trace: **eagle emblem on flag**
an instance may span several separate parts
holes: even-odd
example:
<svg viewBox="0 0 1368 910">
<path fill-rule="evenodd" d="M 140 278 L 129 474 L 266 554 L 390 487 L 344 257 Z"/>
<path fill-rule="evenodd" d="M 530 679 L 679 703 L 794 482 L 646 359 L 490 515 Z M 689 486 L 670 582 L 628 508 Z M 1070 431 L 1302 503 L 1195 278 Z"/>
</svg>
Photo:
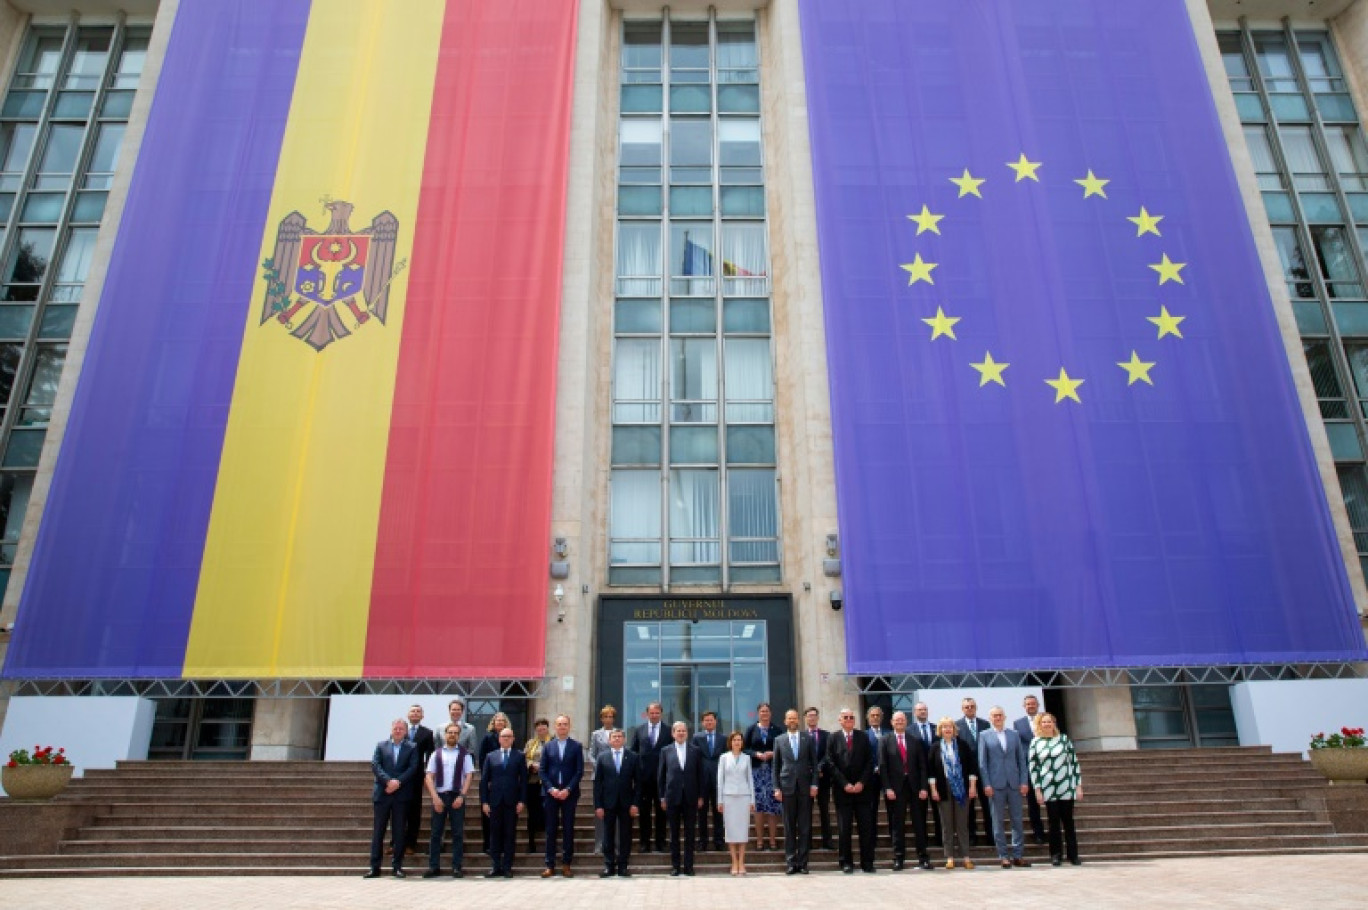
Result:
<svg viewBox="0 0 1368 910">
<path fill-rule="evenodd" d="M 273 319 L 319 353 L 336 340 L 344 339 L 373 319 L 383 326 L 386 322 L 390 284 L 406 268 L 406 261 L 394 262 L 399 221 L 387 210 L 375 216 L 369 227 L 353 232 L 349 222 L 354 206 L 347 201 L 324 199 L 324 206 L 332 218 L 322 233 L 309 228 L 305 216 L 294 210 L 280 222 L 273 253 L 262 265 L 267 289 L 260 316 L 260 325 Z"/>
</svg>

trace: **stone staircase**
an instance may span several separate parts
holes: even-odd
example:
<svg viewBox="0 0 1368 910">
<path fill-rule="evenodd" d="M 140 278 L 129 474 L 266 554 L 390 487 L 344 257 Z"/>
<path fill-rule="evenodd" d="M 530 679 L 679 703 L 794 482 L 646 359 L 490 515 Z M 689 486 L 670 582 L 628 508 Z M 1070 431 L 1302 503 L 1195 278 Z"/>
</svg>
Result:
<svg viewBox="0 0 1368 910">
<path fill-rule="evenodd" d="M 54 853 L 0 855 L 0 876 L 359 874 L 365 870 L 370 826 L 370 768 L 357 762 L 123 762 L 115 770 L 91 770 L 54 803 L 79 803 L 85 823 L 64 832 Z M 1085 861 L 1154 859 L 1163 857 L 1368 852 L 1368 834 L 1338 833 L 1329 809 L 1339 795 L 1300 756 L 1273 754 L 1265 747 L 1164 752 L 1087 753 L 1083 758 L 1085 799 L 1078 806 L 1079 841 Z M 575 869 L 582 875 L 596 874 L 602 863 L 592 852 L 592 815 L 587 792 L 580 804 Z M 466 813 L 467 873 L 486 871 L 489 861 L 479 852 L 480 828 L 473 808 Z M 639 874 L 668 873 L 668 854 L 633 852 L 632 869 Z M 783 853 L 750 850 L 747 865 L 754 872 L 783 872 Z M 515 874 L 533 875 L 543 866 L 541 854 L 528 854 L 524 827 L 520 833 Z M 726 874 L 726 852 L 698 853 L 695 866 L 699 874 Z M 878 868 L 888 870 L 891 859 L 885 816 L 880 810 Z M 815 872 L 837 869 L 834 851 L 816 850 L 809 867 Z M 1046 848 L 1028 843 L 1028 859 L 1048 861 Z M 426 856 L 408 857 L 406 868 L 414 873 L 426 868 Z M 991 862 L 993 849 L 979 846 L 973 857 Z M 426 848 L 426 816 L 419 842 Z"/>
</svg>

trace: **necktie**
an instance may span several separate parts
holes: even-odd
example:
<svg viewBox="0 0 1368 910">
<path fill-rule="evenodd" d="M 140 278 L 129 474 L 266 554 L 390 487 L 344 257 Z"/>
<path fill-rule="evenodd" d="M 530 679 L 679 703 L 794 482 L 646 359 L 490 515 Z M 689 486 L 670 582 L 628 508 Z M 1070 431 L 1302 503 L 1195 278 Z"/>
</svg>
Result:
<svg viewBox="0 0 1368 910">
<path fill-rule="evenodd" d="M 396 765 L 398 761 L 400 749 L 399 745 L 396 742 L 393 746 L 393 759 Z"/>
<path fill-rule="evenodd" d="M 715 756 L 714 739 L 714 735 L 710 732 L 708 736 L 709 757 Z"/>
<path fill-rule="evenodd" d="M 559 752 L 558 757 L 562 760 L 564 760 L 565 754 L 565 740 L 559 740 Z"/>
<path fill-rule="evenodd" d="M 966 719 L 966 724 L 971 734 L 971 738 L 976 745 L 977 741 L 978 731 L 975 720 Z"/>
<path fill-rule="evenodd" d="M 847 752 L 853 751 L 853 738 L 851 733 L 847 731 L 846 736 Z"/>
<path fill-rule="evenodd" d="M 655 724 L 650 725 L 649 738 L 652 746 L 656 745 L 657 735 L 657 728 Z"/>
<path fill-rule="evenodd" d="M 931 738 L 928 724 L 922 722 L 921 727 L 923 740 L 925 745 L 929 746 L 931 742 Z"/>
<path fill-rule="evenodd" d="M 615 771 L 620 773 L 621 767 L 621 752 L 617 750 L 614 750 Z"/>
<path fill-rule="evenodd" d="M 789 737 L 792 751 L 796 759 L 798 750 L 797 739 L 797 734 L 790 734 Z"/>
<path fill-rule="evenodd" d="M 903 734 L 898 734 L 898 744 L 904 771 L 908 772 L 908 764 L 907 751 Z"/>
<path fill-rule="evenodd" d="M 416 736 L 416 732 L 417 726 L 411 724 L 409 732 L 409 740 L 411 741 L 415 740 Z"/>
<path fill-rule="evenodd" d="M 508 762 L 509 756 L 509 750 L 503 748 L 502 753 L 502 761 L 504 766 L 506 766 Z"/>
</svg>

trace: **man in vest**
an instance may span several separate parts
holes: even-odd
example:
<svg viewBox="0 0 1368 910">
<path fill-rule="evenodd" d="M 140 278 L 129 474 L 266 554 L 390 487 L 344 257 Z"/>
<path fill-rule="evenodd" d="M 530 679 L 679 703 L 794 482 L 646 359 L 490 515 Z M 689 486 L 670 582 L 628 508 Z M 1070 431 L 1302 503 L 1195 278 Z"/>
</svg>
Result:
<svg viewBox="0 0 1368 910">
<path fill-rule="evenodd" d="M 444 745 L 431 755 L 426 768 L 425 787 L 432 806 L 429 866 L 423 877 L 432 878 L 439 874 L 444 828 L 449 826 L 452 834 L 452 878 L 463 878 L 465 798 L 474 768 L 474 762 L 468 751 L 458 743 L 462 728 L 458 724 L 449 723 L 444 730 Z"/>
</svg>

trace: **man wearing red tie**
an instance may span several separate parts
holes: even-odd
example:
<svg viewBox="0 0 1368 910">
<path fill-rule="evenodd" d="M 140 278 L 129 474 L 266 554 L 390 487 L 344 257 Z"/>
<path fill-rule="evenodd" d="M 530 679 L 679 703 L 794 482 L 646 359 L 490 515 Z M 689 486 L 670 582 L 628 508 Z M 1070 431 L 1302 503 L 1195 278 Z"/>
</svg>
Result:
<svg viewBox="0 0 1368 910">
<path fill-rule="evenodd" d="M 874 757 L 868 736 L 864 732 L 855 730 L 855 712 L 846 706 L 839 713 L 840 729 L 828 739 L 827 760 L 832 775 L 838 825 L 838 861 L 844 873 L 851 874 L 854 870 L 852 847 L 852 825 L 858 825 L 861 870 L 874 874 L 874 827 L 878 784 L 874 772 Z"/>
<path fill-rule="evenodd" d="M 915 845 L 919 866 L 926 871 L 931 869 L 927 846 L 925 817 L 917 818 L 918 802 L 928 797 L 927 770 L 925 751 L 920 740 L 909 733 L 906 714 L 900 711 L 892 715 L 893 733 L 882 740 L 880 746 L 882 753 L 880 764 L 881 783 L 888 806 L 890 835 L 894 857 L 893 870 L 902 870 L 905 866 L 905 823 L 909 811 L 913 813 Z"/>
<path fill-rule="evenodd" d="M 805 733 L 812 741 L 818 765 L 818 793 L 816 799 L 821 828 L 822 848 L 828 850 L 835 850 L 830 824 L 831 776 L 825 761 L 826 750 L 832 734 L 820 728 L 820 713 L 816 707 L 809 707 L 804 714 L 806 724 Z M 810 835 L 810 845 L 816 834 L 815 826 Z"/>
</svg>

